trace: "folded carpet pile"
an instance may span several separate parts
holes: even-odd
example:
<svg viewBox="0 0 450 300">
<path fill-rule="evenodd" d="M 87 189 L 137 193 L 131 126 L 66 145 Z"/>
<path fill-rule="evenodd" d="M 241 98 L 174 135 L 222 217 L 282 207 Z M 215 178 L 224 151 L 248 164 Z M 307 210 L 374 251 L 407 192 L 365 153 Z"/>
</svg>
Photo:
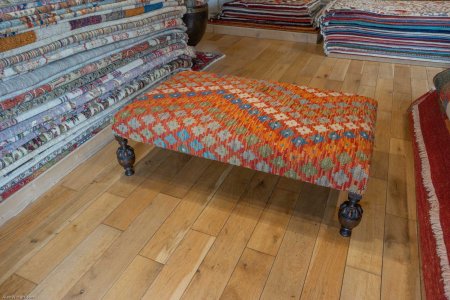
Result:
<svg viewBox="0 0 450 300">
<path fill-rule="evenodd" d="M 151 86 L 174 73 L 190 68 L 194 54 L 186 43 L 185 27 L 181 19 L 187 9 L 176 0 L 58 0 L 40 1 L 10 0 L 0 2 L 0 201 L 4 200 L 110 124 L 112 117 L 117 110 Z"/>
<path fill-rule="evenodd" d="M 295 31 L 315 31 L 314 21 L 316 16 L 322 7 L 321 0 L 235 0 L 224 3 L 220 13 L 215 19 L 211 20 L 212 23 L 238 26 L 262 28 Z"/>
<path fill-rule="evenodd" d="M 333 53 L 380 57 L 444 63 L 450 63 L 450 1 L 417 1 L 363 0 L 333 0 L 326 8 L 320 18 L 321 30 L 324 37 L 324 47 L 327 54 Z"/>
</svg>

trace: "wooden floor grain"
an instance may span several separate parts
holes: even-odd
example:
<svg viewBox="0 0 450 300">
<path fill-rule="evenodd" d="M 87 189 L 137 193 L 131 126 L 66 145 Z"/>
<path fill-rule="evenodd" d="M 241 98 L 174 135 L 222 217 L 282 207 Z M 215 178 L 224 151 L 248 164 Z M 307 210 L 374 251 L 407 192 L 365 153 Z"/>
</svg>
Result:
<svg viewBox="0 0 450 300">
<path fill-rule="evenodd" d="M 51 190 L 19 215 L 0 228 L 0 295 L 5 296 L 35 296 L 40 299 L 139 299 L 327 299 L 422 299 L 421 290 L 411 137 L 408 128 L 407 110 L 412 101 L 432 87 L 432 77 L 441 69 L 324 57 L 321 45 L 306 44 L 213 34 L 208 33 L 198 48 L 207 51 L 222 51 L 227 57 L 212 66 L 209 71 L 263 79 L 278 80 L 315 87 L 357 93 L 377 99 L 379 108 L 373 165 L 367 192 L 362 202 L 365 212 L 361 225 L 355 229 L 351 240 L 339 237 L 336 210 L 346 194 L 291 180 L 134 143 L 138 162 L 135 176 L 126 178 L 115 160 L 115 144 L 111 143 L 67 176 Z"/>
</svg>

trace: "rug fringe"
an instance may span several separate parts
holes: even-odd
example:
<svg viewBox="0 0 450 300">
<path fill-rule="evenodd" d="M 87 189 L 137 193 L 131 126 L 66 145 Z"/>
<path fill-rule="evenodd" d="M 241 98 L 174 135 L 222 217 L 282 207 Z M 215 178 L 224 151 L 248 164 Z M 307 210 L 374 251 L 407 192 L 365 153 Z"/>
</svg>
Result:
<svg viewBox="0 0 450 300">
<path fill-rule="evenodd" d="M 448 253 L 445 244 L 440 220 L 439 205 L 439 201 L 435 191 L 431 175 L 431 169 L 420 124 L 420 119 L 418 105 L 412 106 L 412 111 L 414 131 L 418 148 L 418 152 L 421 162 L 421 169 L 423 184 L 427 192 L 428 200 L 430 207 L 429 215 L 430 217 L 430 222 L 436 242 L 436 251 L 440 261 L 442 278 L 444 287 L 445 296 L 450 300 L 450 266 L 448 258 Z"/>
</svg>

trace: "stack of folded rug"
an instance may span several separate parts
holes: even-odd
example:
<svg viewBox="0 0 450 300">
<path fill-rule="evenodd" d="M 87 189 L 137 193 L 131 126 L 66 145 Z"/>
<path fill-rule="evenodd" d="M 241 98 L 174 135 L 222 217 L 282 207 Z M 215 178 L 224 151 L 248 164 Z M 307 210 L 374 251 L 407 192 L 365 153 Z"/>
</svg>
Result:
<svg viewBox="0 0 450 300">
<path fill-rule="evenodd" d="M 296 31 L 314 31 L 314 21 L 317 14 L 323 6 L 320 0 L 235 0 L 224 4 L 220 13 L 212 22 L 218 24 L 272 29 Z"/>
<path fill-rule="evenodd" d="M 0 1 L 0 201 L 8 197 L 110 124 L 113 114 L 121 107 L 149 87 L 178 71 L 190 68 L 193 52 L 186 44 L 185 28 L 181 19 L 186 9 L 176 0 L 51 0 L 42 1 L 20 0 Z"/>
<path fill-rule="evenodd" d="M 363 0 L 335 0 L 327 6 L 321 18 L 321 28 L 324 39 L 325 53 L 348 54 L 389 58 L 446 63 L 450 63 L 450 1 L 417 1 Z"/>
</svg>

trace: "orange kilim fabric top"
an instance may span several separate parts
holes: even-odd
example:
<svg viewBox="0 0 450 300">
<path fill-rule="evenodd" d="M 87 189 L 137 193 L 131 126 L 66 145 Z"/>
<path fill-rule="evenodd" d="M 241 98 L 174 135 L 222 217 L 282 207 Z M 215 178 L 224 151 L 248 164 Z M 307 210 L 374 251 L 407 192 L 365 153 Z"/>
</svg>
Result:
<svg viewBox="0 0 450 300">
<path fill-rule="evenodd" d="M 373 145 L 377 103 L 372 99 L 351 94 L 324 91 L 292 84 L 258 80 L 200 72 L 187 71 L 178 74 L 149 92 L 141 96 L 116 114 L 113 129 L 116 134 L 135 141 L 152 144 L 157 146 L 227 163 L 304 181 L 319 185 L 362 194 L 366 188 Z"/>
</svg>

